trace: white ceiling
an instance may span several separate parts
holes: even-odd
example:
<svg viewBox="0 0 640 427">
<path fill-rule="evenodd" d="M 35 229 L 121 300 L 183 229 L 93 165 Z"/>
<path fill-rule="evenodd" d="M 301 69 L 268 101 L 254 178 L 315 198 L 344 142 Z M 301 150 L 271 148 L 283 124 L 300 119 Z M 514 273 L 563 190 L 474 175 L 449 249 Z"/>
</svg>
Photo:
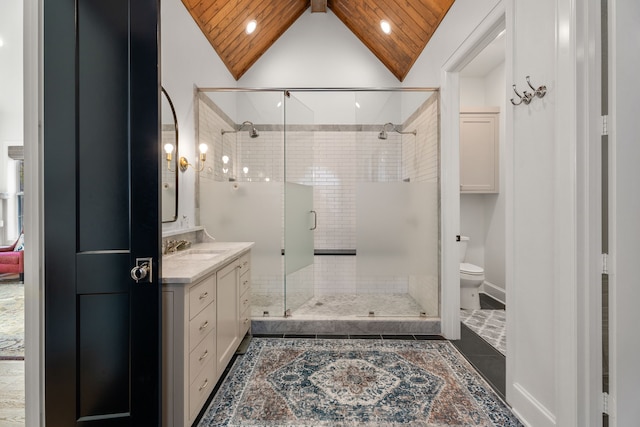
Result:
<svg viewBox="0 0 640 427">
<path fill-rule="evenodd" d="M 485 77 L 488 73 L 494 69 L 505 60 L 505 40 L 504 33 L 501 33 L 498 37 L 474 58 L 460 73 L 460 77 Z"/>
</svg>

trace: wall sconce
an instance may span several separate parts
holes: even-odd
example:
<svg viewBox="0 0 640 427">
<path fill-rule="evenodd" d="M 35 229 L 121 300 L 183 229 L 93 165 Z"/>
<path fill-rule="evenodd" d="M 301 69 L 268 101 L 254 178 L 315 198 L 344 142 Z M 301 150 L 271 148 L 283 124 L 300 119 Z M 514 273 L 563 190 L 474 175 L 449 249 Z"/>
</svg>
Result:
<svg viewBox="0 0 640 427">
<path fill-rule="evenodd" d="M 180 171 L 185 172 L 189 166 L 195 169 L 199 172 L 204 169 L 204 163 L 207 159 L 207 149 L 210 147 L 203 143 L 198 147 L 200 150 L 200 168 L 198 169 L 188 161 L 186 157 L 182 156 L 178 161 L 178 166 L 180 167 Z M 169 159 L 170 153 L 167 153 L 167 159 Z M 166 145 L 165 150 L 166 152 Z"/>
<path fill-rule="evenodd" d="M 166 154 L 167 168 L 170 172 L 174 172 L 176 171 L 171 169 L 172 155 L 174 148 L 173 144 L 168 143 L 164 145 L 164 149 Z"/>
</svg>

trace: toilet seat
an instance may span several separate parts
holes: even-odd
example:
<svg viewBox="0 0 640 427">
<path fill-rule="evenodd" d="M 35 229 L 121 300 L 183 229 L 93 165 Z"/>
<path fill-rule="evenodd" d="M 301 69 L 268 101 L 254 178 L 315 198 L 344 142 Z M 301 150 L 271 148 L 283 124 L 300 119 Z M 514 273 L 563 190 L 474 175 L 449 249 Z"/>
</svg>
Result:
<svg viewBox="0 0 640 427">
<path fill-rule="evenodd" d="M 468 263 L 460 263 L 460 272 L 465 274 L 472 275 L 479 275 L 477 276 L 484 274 L 484 269 L 481 267 Z"/>
</svg>

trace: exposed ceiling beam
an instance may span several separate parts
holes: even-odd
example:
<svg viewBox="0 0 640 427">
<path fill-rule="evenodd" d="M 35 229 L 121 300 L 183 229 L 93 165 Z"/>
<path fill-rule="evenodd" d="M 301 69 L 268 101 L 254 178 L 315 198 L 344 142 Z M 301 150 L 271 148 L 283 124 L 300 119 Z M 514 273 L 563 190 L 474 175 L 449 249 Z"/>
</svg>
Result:
<svg viewBox="0 0 640 427">
<path fill-rule="evenodd" d="M 318 13 L 318 12 L 322 13 L 326 13 L 327 11 L 327 0 L 310 0 L 311 4 L 311 12 L 314 13 Z"/>
</svg>

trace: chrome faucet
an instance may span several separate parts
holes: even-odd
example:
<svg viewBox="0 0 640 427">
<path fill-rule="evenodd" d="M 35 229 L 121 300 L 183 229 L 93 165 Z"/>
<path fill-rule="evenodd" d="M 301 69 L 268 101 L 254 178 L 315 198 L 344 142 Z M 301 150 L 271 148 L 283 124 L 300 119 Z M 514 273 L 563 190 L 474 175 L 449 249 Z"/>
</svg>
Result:
<svg viewBox="0 0 640 427">
<path fill-rule="evenodd" d="M 186 249 L 191 246 L 190 242 L 186 240 L 169 240 L 165 243 L 163 253 L 166 254 L 171 254 L 176 252 L 180 250 Z"/>
</svg>

